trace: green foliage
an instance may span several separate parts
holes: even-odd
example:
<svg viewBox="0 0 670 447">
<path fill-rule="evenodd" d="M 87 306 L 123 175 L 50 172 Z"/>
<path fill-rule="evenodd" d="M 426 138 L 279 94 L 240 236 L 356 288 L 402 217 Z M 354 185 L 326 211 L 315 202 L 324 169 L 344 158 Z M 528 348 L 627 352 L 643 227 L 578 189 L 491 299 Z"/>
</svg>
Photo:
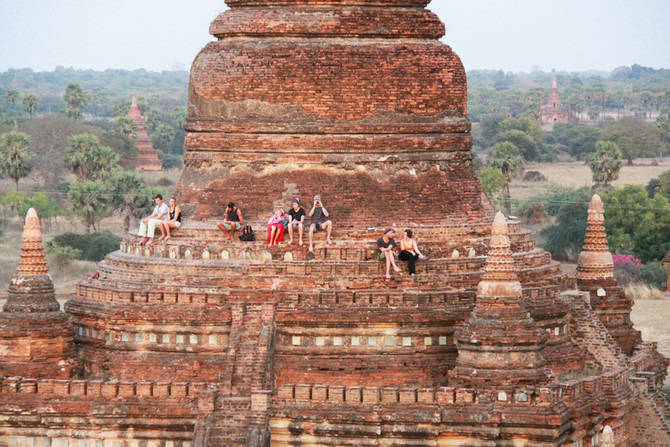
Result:
<svg viewBox="0 0 670 447">
<path fill-rule="evenodd" d="M 109 196 L 104 185 L 95 181 L 75 181 L 70 185 L 67 197 L 70 204 L 72 213 L 82 219 L 86 226 L 88 234 L 92 229 L 95 230 L 97 224 L 104 216 L 108 214 L 110 206 L 109 201 Z"/>
<path fill-rule="evenodd" d="M 34 157 L 34 153 L 27 149 L 30 142 L 30 138 L 28 134 L 14 131 L 0 135 L 0 174 L 15 181 L 17 191 L 19 187 L 19 180 L 27 176 L 32 169 L 32 165 L 29 161 Z"/>
<path fill-rule="evenodd" d="M 115 172 L 109 179 L 107 184 L 110 200 L 110 206 L 121 213 L 124 217 L 124 231 L 129 231 L 130 216 L 137 218 L 140 214 L 149 213 L 152 208 L 153 200 L 152 196 L 148 193 L 144 179 L 131 172 Z"/>
<path fill-rule="evenodd" d="M 666 290 L 666 285 L 668 274 L 662 262 L 658 261 L 643 264 L 640 268 L 641 279 L 644 283 L 662 290 Z"/>
<path fill-rule="evenodd" d="M 183 156 L 161 152 L 158 154 L 164 169 L 180 168 L 183 167 Z"/>
<path fill-rule="evenodd" d="M 156 126 L 153 131 L 151 135 L 153 145 L 158 149 L 165 151 L 168 147 L 170 143 L 174 140 L 175 136 L 175 132 L 173 128 L 165 124 L 160 123 Z"/>
<path fill-rule="evenodd" d="M 101 145 L 98 137 L 92 134 L 81 134 L 68 138 L 68 146 L 65 152 L 65 165 L 81 180 L 104 180 L 117 168 L 119 157 L 111 148 Z"/>
<path fill-rule="evenodd" d="M 588 163 L 593 175 L 593 180 L 596 185 L 601 185 L 606 186 L 613 181 L 619 178 L 619 173 L 622 166 L 621 157 L 621 152 L 615 143 L 608 141 L 598 141 L 596 145 L 596 153 L 589 159 Z"/>
<path fill-rule="evenodd" d="M 536 224 L 545 222 L 548 216 L 545 205 L 545 203 L 538 201 L 531 201 L 522 203 L 516 208 L 515 213 L 518 216 L 524 219 L 526 223 L 532 224 Z"/>
<path fill-rule="evenodd" d="M 663 140 L 666 146 L 670 144 L 670 109 L 666 109 L 666 111 L 658 116 L 656 121 L 656 125 L 660 132 Z M 667 92 L 669 99 L 670 97 L 670 92 Z"/>
<path fill-rule="evenodd" d="M 528 116 L 517 118 L 507 118 L 500 123 L 499 132 L 504 132 L 512 130 L 520 131 L 526 134 L 538 144 L 542 142 L 544 137 L 544 132 L 538 120 Z"/>
<path fill-rule="evenodd" d="M 110 232 L 98 232 L 86 234 L 82 234 L 69 232 L 57 236 L 47 245 L 54 245 L 62 247 L 68 247 L 82 253 L 76 258 L 85 260 L 97 262 L 102 260 L 109 253 L 117 249 L 122 239 Z"/>
<path fill-rule="evenodd" d="M 116 130 L 121 134 L 126 137 L 131 137 L 134 133 L 137 126 L 134 120 L 131 119 L 126 116 L 118 116 L 115 122 L 116 126 Z"/>
<path fill-rule="evenodd" d="M 116 130 L 111 130 L 102 133 L 100 136 L 100 144 L 111 148 L 119 157 L 119 165 L 125 169 L 134 168 L 138 151 L 134 138 L 126 136 Z"/>
<path fill-rule="evenodd" d="M 496 209 L 502 209 L 505 202 L 505 189 L 508 183 L 508 180 L 505 176 L 499 169 L 492 167 L 488 167 L 479 174 L 479 178 L 483 189 L 488 198 L 489 198 Z"/>
<path fill-rule="evenodd" d="M 544 198 L 547 211 L 550 215 L 555 216 L 555 224 L 542 230 L 541 234 L 546 240 L 544 248 L 551 253 L 554 258 L 559 260 L 574 261 L 581 250 L 585 234 L 588 207 L 591 197 L 591 191 L 587 187 L 576 190 L 568 191 Z"/>
<path fill-rule="evenodd" d="M 44 220 L 56 217 L 60 215 L 62 210 L 60 205 L 41 192 L 35 193 L 29 196 L 16 191 L 12 191 L 4 194 L 0 194 L 0 208 L 11 210 L 20 218 L 24 218 L 29 208 L 35 208 L 40 218 Z"/>
<path fill-rule="evenodd" d="M 596 148 L 596 143 L 600 137 L 601 131 L 599 128 L 590 126 L 574 125 L 562 123 L 558 123 L 554 125 L 553 132 L 554 141 L 566 147 L 569 153 L 573 156 L 581 159 L 591 153 L 595 152 Z"/>
<path fill-rule="evenodd" d="M 18 90 L 12 89 L 11 88 L 6 90 L 5 95 L 5 100 L 8 105 L 15 106 L 18 101 L 20 97 L 20 94 Z"/>
<path fill-rule="evenodd" d="M 649 197 L 644 189 L 639 186 L 628 185 L 604 195 L 603 200 L 605 204 L 605 222 L 607 230 L 610 250 L 619 253 L 632 253 L 644 263 L 659 261 L 663 258 L 670 248 L 670 203 L 666 197 L 657 193 L 654 198 Z"/>
<path fill-rule="evenodd" d="M 509 142 L 500 142 L 495 144 L 493 150 L 489 156 L 487 162 L 488 166 L 498 169 L 509 181 L 520 172 L 523 165 L 523 161 L 518 147 Z"/>
<path fill-rule="evenodd" d="M 82 251 L 68 246 L 62 246 L 51 241 L 46 244 L 46 254 L 50 265 L 54 266 L 57 270 L 61 270 L 70 264 L 74 259 L 80 259 L 82 255 Z"/>
<path fill-rule="evenodd" d="M 23 107 L 23 111 L 29 115 L 31 119 L 37 111 L 38 107 L 38 97 L 34 94 L 26 94 L 23 98 L 22 103 Z"/>
<path fill-rule="evenodd" d="M 625 158 L 631 162 L 633 158 L 644 157 L 653 157 L 658 156 L 661 151 L 661 135 L 660 131 L 657 127 L 638 118 L 626 117 L 618 121 L 612 121 L 605 124 L 603 130 L 601 139 L 616 143 Z"/>
<path fill-rule="evenodd" d="M 529 161 L 537 160 L 539 156 L 538 144 L 527 134 L 520 130 L 513 129 L 499 132 L 496 138 L 499 143 L 507 142 L 511 143 L 518 148 L 523 158 Z"/>
<path fill-rule="evenodd" d="M 63 99 L 67 105 L 65 112 L 67 116 L 73 119 L 80 120 L 83 115 L 83 110 L 90 100 L 90 95 L 82 89 L 79 84 L 71 83 L 66 87 L 63 97 Z"/>
</svg>

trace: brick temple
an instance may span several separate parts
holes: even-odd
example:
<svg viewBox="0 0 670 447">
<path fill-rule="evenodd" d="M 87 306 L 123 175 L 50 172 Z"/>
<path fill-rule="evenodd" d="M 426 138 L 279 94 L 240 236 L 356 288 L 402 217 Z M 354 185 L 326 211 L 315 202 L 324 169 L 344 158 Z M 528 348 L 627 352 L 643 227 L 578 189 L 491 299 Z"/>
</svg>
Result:
<svg viewBox="0 0 670 447">
<path fill-rule="evenodd" d="M 541 108 L 541 121 L 545 130 L 551 131 L 554 124 L 568 121 L 568 114 L 563 110 L 562 101 L 559 92 L 556 76 L 554 74 L 552 81 L 552 87 L 546 103 Z"/>
<path fill-rule="evenodd" d="M 588 228 L 576 278 L 571 281 L 519 223 L 496 213 L 482 191 L 473 168 L 465 70 L 457 55 L 439 40 L 446 30 L 424 0 L 228 0 L 229 9 L 213 21 L 210 30 L 216 40 L 206 45 L 192 65 L 186 133 L 185 168 L 176 192 L 187 218 L 169 241 L 144 248 L 133 233 L 98 265 L 98 274 L 81 282 L 61 313 L 46 270 L 36 214 L 28 213 L 22 256 L 0 319 L 0 446 L 135 447 L 304 446 L 625 447 L 670 445 L 667 404 L 661 390 L 668 364 L 654 343 L 644 342 L 629 320 L 632 302 L 616 284 L 604 229 L 602 202 L 595 196 L 589 210 Z M 308 209 L 314 194 L 321 195 L 336 227 L 332 246 L 318 233 L 314 256 L 295 244 L 269 248 L 262 239 L 271 210 L 299 196 Z M 417 276 L 397 273 L 388 281 L 375 244 L 385 226 L 413 229 L 428 260 L 419 263 Z M 225 243 L 215 224 L 229 200 L 239 205 L 260 241 Z"/>
<path fill-rule="evenodd" d="M 162 171 L 162 165 L 157 152 L 152 143 L 151 139 L 148 134 L 144 118 L 141 113 L 137 104 L 137 99 L 133 96 L 130 108 L 127 117 L 134 121 L 136 128 L 134 134 L 135 140 L 135 144 L 138 150 L 138 153 L 135 164 L 136 170 L 141 171 Z"/>
</svg>

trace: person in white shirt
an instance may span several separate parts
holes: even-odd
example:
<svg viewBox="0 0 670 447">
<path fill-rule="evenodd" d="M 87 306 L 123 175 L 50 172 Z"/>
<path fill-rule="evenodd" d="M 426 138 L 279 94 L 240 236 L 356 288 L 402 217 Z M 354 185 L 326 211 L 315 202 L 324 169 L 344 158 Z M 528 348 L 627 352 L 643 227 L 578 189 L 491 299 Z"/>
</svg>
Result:
<svg viewBox="0 0 670 447">
<path fill-rule="evenodd" d="M 141 220 L 139 230 L 139 234 L 142 238 L 139 244 L 142 245 L 146 244 L 148 246 L 152 245 L 154 241 L 154 237 L 155 229 L 163 222 L 168 220 L 169 209 L 166 203 L 164 203 L 161 194 L 157 194 L 155 198 L 156 207 L 154 209 L 151 215 Z"/>
</svg>

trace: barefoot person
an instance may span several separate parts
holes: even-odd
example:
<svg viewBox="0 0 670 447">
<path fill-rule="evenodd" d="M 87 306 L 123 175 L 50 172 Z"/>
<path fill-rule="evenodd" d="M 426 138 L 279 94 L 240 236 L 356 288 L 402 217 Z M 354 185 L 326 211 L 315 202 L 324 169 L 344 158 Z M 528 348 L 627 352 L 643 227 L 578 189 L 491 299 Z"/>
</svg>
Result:
<svg viewBox="0 0 670 447">
<path fill-rule="evenodd" d="M 399 260 L 408 262 L 408 269 L 410 276 L 416 275 L 416 262 L 420 259 L 426 259 L 426 256 L 423 255 L 418 248 L 417 242 L 413 237 L 413 233 L 411 229 L 406 229 L 403 234 L 403 237 L 400 242 L 400 247 Z"/>
<path fill-rule="evenodd" d="M 316 195 L 314 198 L 314 202 L 313 206 L 309 212 L 309 216 L 311 220 L 309 231 L 309 252 L 313 252 L 313 235 L 315 231 L 325 230 L 327 233 L 327 243 L 332 245 L 331 235 L 332 227 L 332 223 L 329 219 L 330 215 L 326 208 L 323 206 L 320 195 Z"/>
<path fill-rule="evenodd" d="M 282 209 L 277 209 L 274 213 L 270 218 L 268 222 L 268 234 L 267 243 L 269 248 L 273 245 L 278 245 L 283 239 L 284 234 L 285 230 L 283 223 L 285 218 L 284 213 Z"/>
<path fill-rule="evenodd" d="M 167 240 L 171 237 L 170 230 L 175 228 L 179 228 L 181 224 L 181 211 L 180 207 L 176 205 L 176 200 L 174 197 L 169 200 L 168 213 L 169 220 L 162 222 L 160 227 L 162 236 L 158 240 Z"/>
<path fill-rule="evenodd" d="M 396 264 L 394 254 L 394 250 L 396 247 L 396 243 L 393 237 L 396 231 L 391 228 L 387 228 L 384 232 L 382 237 L 377 240 L 378 249 L 380 253 L 379 256 L 380 260 L 385 258 L 386 270 L 386 278 L 391 280 L 390 269 L 392 265 L 395 272 L 400 272 L 400 270 Z"/>
<path fill-rule="evenodd" d="M 155 196 L 155 201 L 156 205 L 151 215 L 141 220 L 139 231 L 139 235 L 143 237 L 138 245 L 143 245 L 146 243 L 148 247 L 154 242 L 154 235 L 156 227 L 160 226 L 162 222 L 168 220 L 168 206 L 163 201 L 161 193 Z"/>
<path fill-rule="evenodd" d="M 289 211 L 289 215 L 290 219 L 288 224 L 289 238 L 288 244 L 291 245 L 293 241 L 293 234 L 294 228 L 298 228 L 299 238 L 298 246 L 303 246 L 304 219 L 306 214 L 304 209 L 300 206 L 298 198 L 294 198 L 292 202 L 292 207 Z"/>
<path fill-rule="evenodd" d="M 226 209 L 226 214 L 223 222 L 217 224 L 217 227 L 227 236 L 223 241 L 229 241 L 233 240 L 236 230 L 241 230 L 244 224 L 244 221 L 241 210 L 235 206 L 233 202 L 229 202 Z"/>
</svg>

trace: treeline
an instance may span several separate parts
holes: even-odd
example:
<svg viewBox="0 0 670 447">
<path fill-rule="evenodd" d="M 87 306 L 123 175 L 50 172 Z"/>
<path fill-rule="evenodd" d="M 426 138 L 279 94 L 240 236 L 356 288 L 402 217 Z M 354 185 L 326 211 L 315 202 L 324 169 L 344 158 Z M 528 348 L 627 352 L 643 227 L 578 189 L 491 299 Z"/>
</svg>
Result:
<svg viewBox="0 0 670 447">
<path fill-rule="evenodd" d="M 670 69 L 656 69 L 634 65 L 630 67 L 621 67 L 609 73 L 603 72 L 549 73 L 545 72 L 517 73 L 489 70 L 477 70 L 468 72 L 469 101 L 469 113 L 472 120 L 476 123 L 489 116 L 503 117 L 529 115 L 539 120 L 541 107 L 551 90 L 553 76 L 556 76 L 564 110 L 573 121 L 580 116 L 584 116 L 593 121 L 601 121 L 613 116 L 617 117 L 616 112 L 626 111 L 643 118 L 659 112 L 670 103 Z M 612 110 L 614 114 L 604 114 Z"/>
<path fill-rule="evenodd" d="M 42 114 L 57 113 L 67 108 L 62 96 L 65 89 L 69 84 L 77 84 L 90 93 L 90 100 L 83 111 L 87 116 L 111 118 L 115 116 L 114 106 L 132 96 L 144 96 L 159 110 L 165 113 L 176 107 L 186 105 L 187 99 L 188 71 L 172 71 L 154 72 L 141 69 L 132 71 L 111 69 L 103 71 L 85 70 L 78 70 L 71 68 L 58 67 L 52 72 L 35 72 L 30 69 L 11 69 L 0 73 L 0 95 L 4 98 L 8 90 L 36 95 L 40 99 L 35 113 Z M 8 108 L 6 104 L 1 105 L 6 111 L 15 112 L 20 110 L 22 104 L 16 103 Z"/>
</svg>

